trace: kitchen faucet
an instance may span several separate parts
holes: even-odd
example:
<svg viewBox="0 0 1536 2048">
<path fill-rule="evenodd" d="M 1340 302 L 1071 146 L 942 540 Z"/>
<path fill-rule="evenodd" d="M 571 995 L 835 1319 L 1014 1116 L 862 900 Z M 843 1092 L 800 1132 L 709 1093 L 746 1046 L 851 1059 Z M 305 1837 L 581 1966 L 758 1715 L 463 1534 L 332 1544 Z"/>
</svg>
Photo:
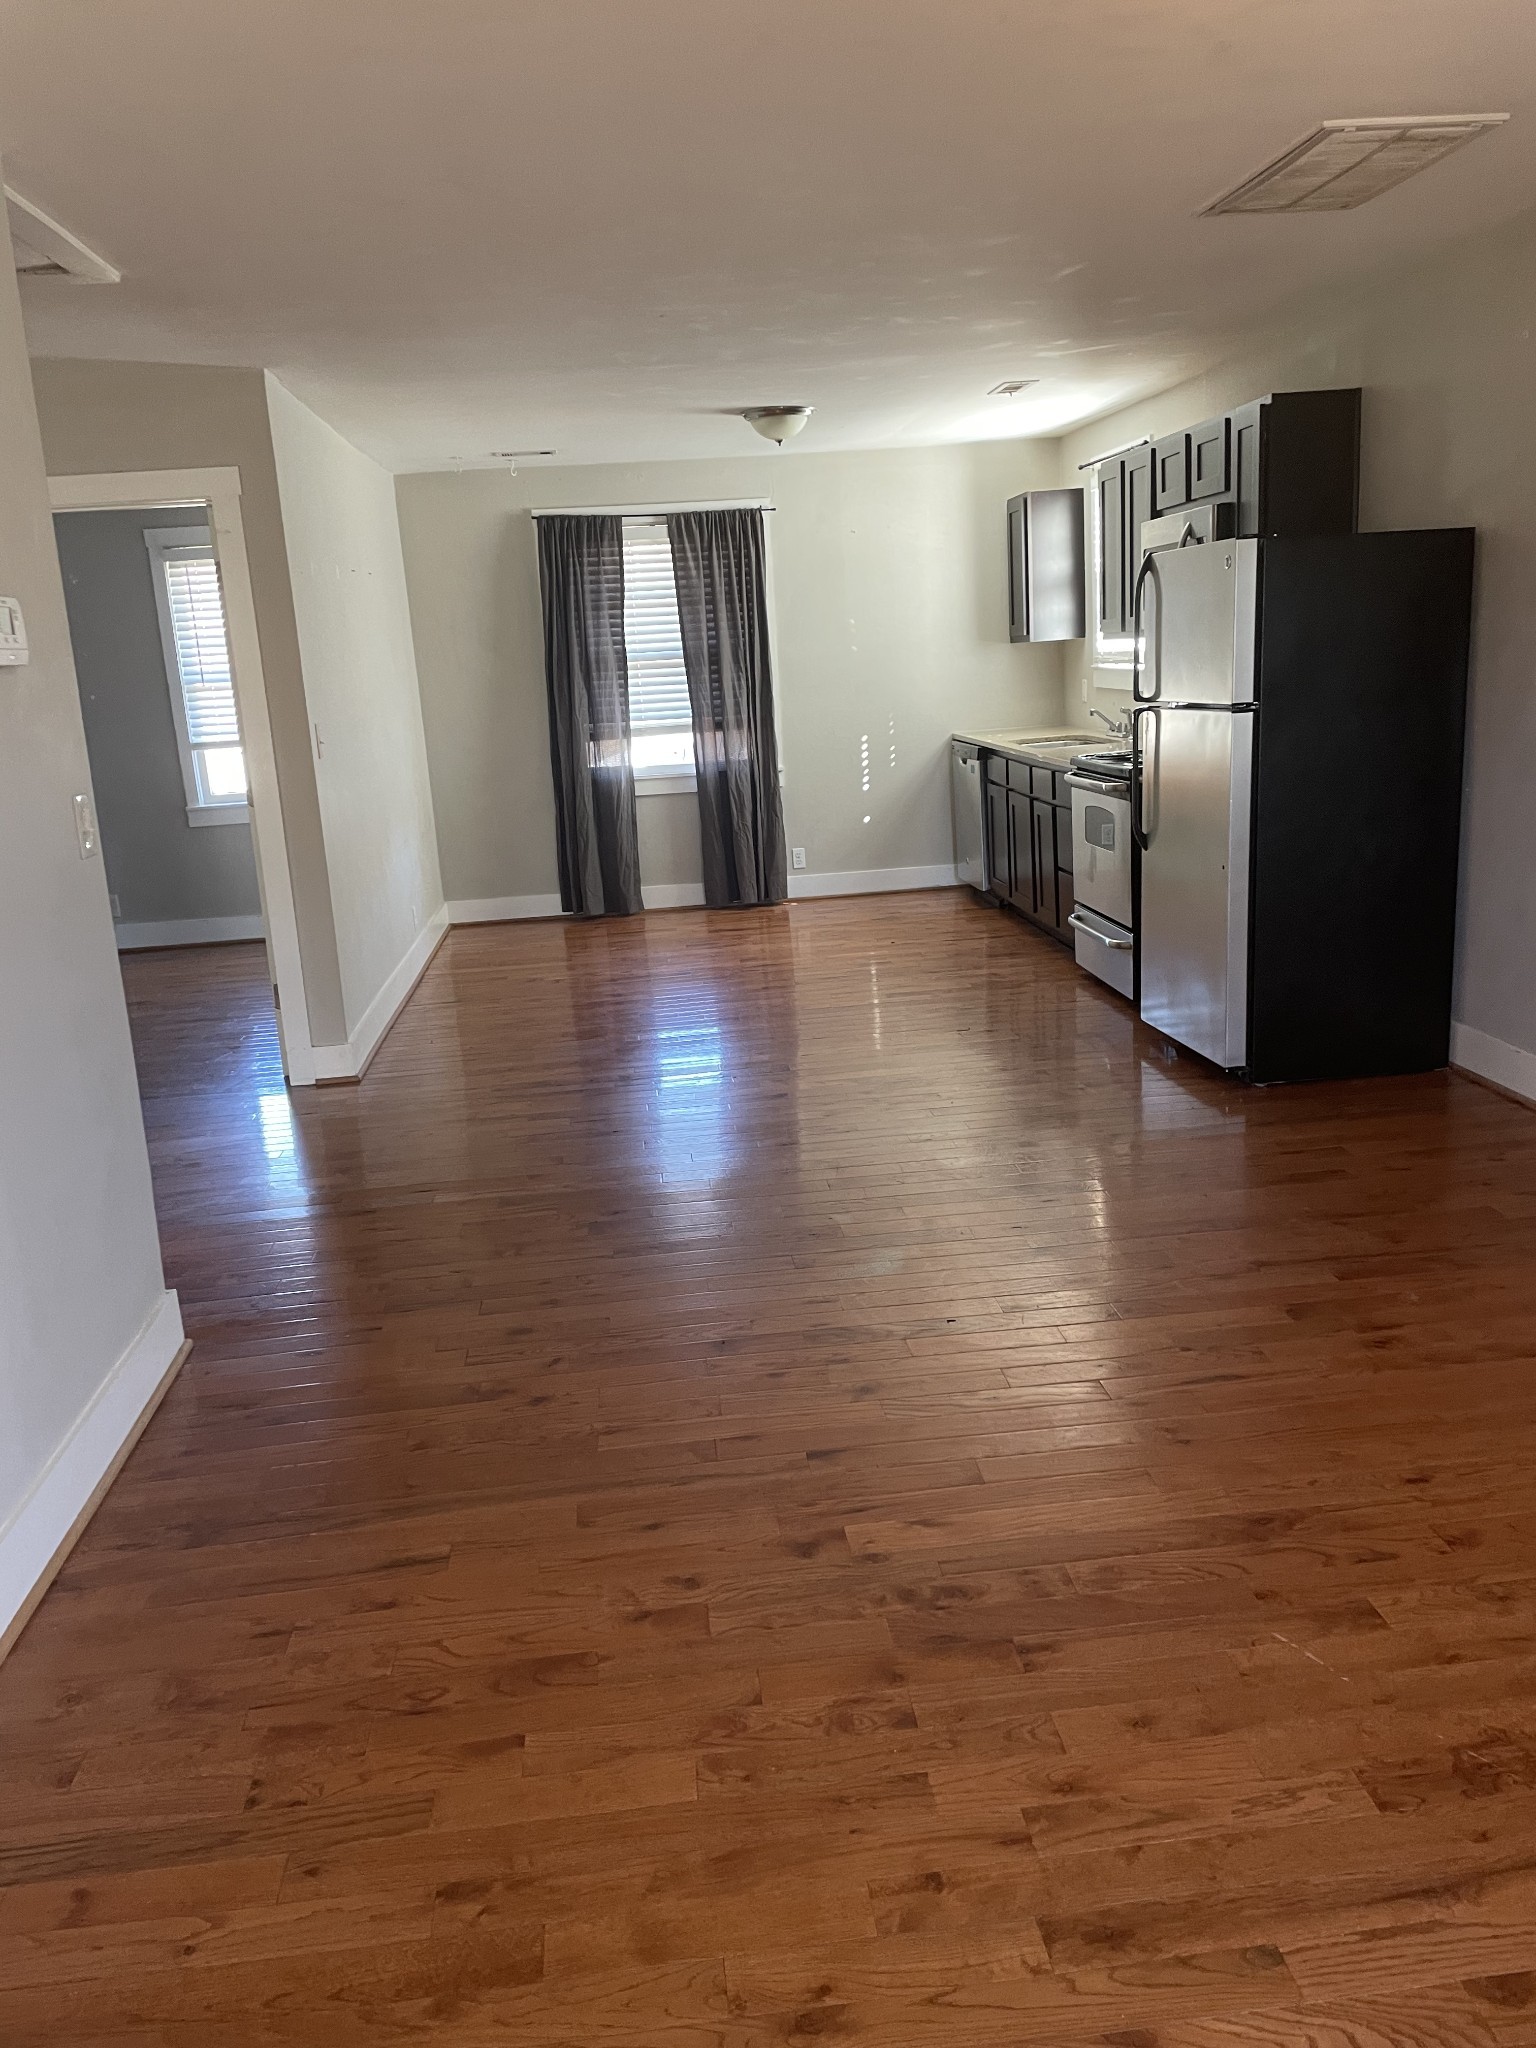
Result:
<svg viewBox="0 0 1536 2048">
<path fill-rule="evenodd" d="M 1112 718 L 1095 707 L 1089 706 L 1088 715 L 1104 724 L 1112 735 L 1118 739 L 1129 740 L 1131 736 L 1131 726 L 1129 721 Z"/>
</svg>

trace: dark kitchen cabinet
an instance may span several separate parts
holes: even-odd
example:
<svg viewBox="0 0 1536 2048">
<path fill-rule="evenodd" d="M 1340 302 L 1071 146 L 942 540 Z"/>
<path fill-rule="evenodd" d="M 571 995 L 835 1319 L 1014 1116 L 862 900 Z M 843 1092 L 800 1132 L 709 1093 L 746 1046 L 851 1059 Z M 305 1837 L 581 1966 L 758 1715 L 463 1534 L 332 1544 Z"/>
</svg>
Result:
<svg viewBox="0 0 1536 2048">
<path fill-rule="evenodd" d="M 1223 499 L 1228 495 L 1230 483 L 1229 449 L 1231 434 L 1231 421 L 1225 417 L 1202 424 L 1189 435 L 1189 496 L 1192 503 Z"/>
<path fill-rule="evenodd" d="M 1007 504 L 1009 627 L 1011 642 L 1053 642 L 1085 637 L 1085 594 L 1084 494 L 1081 488 L 1029 492 L 1010 499 Z"/>
<path fill-rule="evenodd" d="M 989 758 L 987 779 L 985 785 L 986 872 L 989 892 L 1004 901 L 1013 901 L 1012 862 L 1009 827 L 1008 794 L 1005 778 L 993 779 L 991 771 L 994 762 Z"/>
<path fill-rule="evenodd" d="M 1093 474 L 1096 511 L 1096 529 L 1099 536 L 1097 606 L 1100 637 L 1115 637 L 1124 634 L 1126 610 L 1126 575 L 1124 463 L 1114 457 L 1097 465 Z"/>
<path fill-rule="evenodd" d="M 1099 549 L 1096 599 L 1100 637 L 1122 637 L 1130 632 L 1135 573 L 1140 561 L 1140 528 L 1154 512 L 1154 466 L 1151 448 L 1144 446 L 1096 465 L 1093 481 Z"/>
<path fill-rule="evenodd" d="M 1182 432 L 1153 442 L 1151 452 L 1155 511 L 1159 514 L 1182 506 L 1190 501 L 1189 434 Z"/>
<path fill-rule="evenodd" d="M 1100 639 L 1122 639 L 1134 633 L 1134 589 L 1141 562 L 1140 530 L 1147 519 L 1197 504 L 1230 505 L 1238 536 L 1303 536 L 1354 532 L 1358 523 L 1361 391 L 1354 389 L 1274 393 L 1217 418 L 1107 458 L 1091 466 L 1099 554 L 1096 605 Z"/>
<path fill-rule="evenodd" d="M 988 755 L 984 783 L 989 893 L 1059 938 L 1070 940 L 1067 924 L 1073 905 L 1070 798 L 1064 775 L 1008 757 Z"/>
</svg>

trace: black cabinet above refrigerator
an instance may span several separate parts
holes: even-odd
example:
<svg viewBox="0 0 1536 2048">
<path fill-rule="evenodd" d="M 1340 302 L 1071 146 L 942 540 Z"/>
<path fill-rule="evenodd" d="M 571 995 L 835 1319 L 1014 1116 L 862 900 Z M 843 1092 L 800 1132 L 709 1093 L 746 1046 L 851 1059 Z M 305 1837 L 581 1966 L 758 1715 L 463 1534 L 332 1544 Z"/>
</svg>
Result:
<svg viewBox="0 0 1536 2048">
<path fill-rule="evenodd" d="M 1084 492 L 1079 488 L 1027 492 L 1008 500 L 1009 637 L 1013 642 L 1056 642 L 1083 638 L 1086 632 Z"/>
</svg>

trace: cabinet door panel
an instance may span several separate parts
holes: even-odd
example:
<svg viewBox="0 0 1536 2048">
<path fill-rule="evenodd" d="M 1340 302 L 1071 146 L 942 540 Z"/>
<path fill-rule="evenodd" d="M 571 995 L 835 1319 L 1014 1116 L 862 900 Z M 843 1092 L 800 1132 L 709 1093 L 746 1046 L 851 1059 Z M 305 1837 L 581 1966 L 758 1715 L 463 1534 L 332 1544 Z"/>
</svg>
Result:
<svg viewBox="0 0 1536 2048">
<path fill-rule="evenodd" d="M 1010 788 L 1007 801 L 1013 887 L 1010 900 L 1020 909 L 1031 911 L 1033 907 L 1033 848 L 1030 833 L 1029 798 Z"/>
<path fill-rule="evenodd" d="M 1193 501 L 1216 499 L 1225 495 L 1229 486 L 1229 421 L 1223 418 L 1208 422 L 1193 430 L 1190 437 L 1189 495 Z"/>
<path fill-rule="evenodd" d="M 1102 634 L 1116 638 L 1125 632 L 1126 606 L 1125 516 L 1122 486 L 1122 467 L 1118 459 L 1098 465 L 1094 479 L 1099 540 L 1098 612 Z"/>
<path fill-rule="evenodd" d="M 1009 843 L 1008 791 L 1003 783 L 988 779 L 985 791 L 986 847 L 987 878 L 990 891 L 1004 900 L 1012 900 L 1013 889 Z"/>
<path fill-rule="evenodd" d="M 1153 451 L 1145 447 L 1125 459 L 1123 492 L 1125 537 L 1124 572 L 1124 633 L 1134 633 L 1133 607 L 1135 583 L 1142 561 L 1140 535 L 1142 523 L 1153 516 Z"/>
<path fill-rule="evenodd" d="M 1030 807 L 1030 826 L 1032 857 L 1032 907 L 1035 915 L 1043 922 L 1054 927 L 1057 921 L 1057 903 L 1053 821 L 1055 808 L 1048 802 L 1032 799 Z"/>
<path fill-rule="evenodd" d="M 1181 507 L 1189 501 L 1190 487 L 1189 437 L 1187 433 L 1179 433 L 1155 442 L 1152 449 L 1155 509 L 1159 513 Z"/>
<path fill-rule="evenodd" d="M 1028 567 L 1026 554 L 1027 532 L 1027 500 L 1023 494 L 1009 500 L 1007 506 L 1009 620 L 1010 640 L 1015 643 L 1029 641 L 1031 628 L 1028 607 Z"/>
<path fill-rule="evenodd" d="M 1261 405 L 1253 402 L 1231 415 L 1232 484 L 1237 506 L 1237 533 L 1239 537 L 1253 537 L 1260 533 L 1260 475 Z"/>
</svg>

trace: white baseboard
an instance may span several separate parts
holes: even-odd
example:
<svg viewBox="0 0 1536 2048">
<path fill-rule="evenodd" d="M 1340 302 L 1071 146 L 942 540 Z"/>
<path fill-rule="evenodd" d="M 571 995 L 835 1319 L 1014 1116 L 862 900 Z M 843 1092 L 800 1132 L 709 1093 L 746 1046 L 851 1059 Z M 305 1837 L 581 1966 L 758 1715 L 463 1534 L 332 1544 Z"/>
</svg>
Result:
<svg viewBox="0 0 1536 2048">
<path fill-rule="evenodd" d="M 901 892 L 958 886 L 958 878 L 953 863 L 930 866 L 820 873 L 790 873 L 789 894 L 791 899 Z"/>
<path fill-rule="evenodd" d="M 789 875 L 790 899 L 897 892 L 959 886 L 953 863 L 932 866 Z M 450 901 L 446 907 L 452 925 L 556 917 L 563 915 L 558 895 L 532 895 Z M 668 909 L 703 905 L 704 897 L 702 883 L 642 884 L 646 909 Z"/>
<path fill-rule="evenodd" d="M 123 1353 L 0 1536 L 0 1659 L 10 1649 L 100 1502 L 174 1378 L 187 1349 L 176 1294 L 166 1290 L 137 1336 Z"/>
<path fill-rule="evenodd" d="M 483 899 L 463 899 L 449 902 L 446 907 L 449 922 L 454 925 L 561 917 L 564 913 L 559 894 L 508 896 Z"/>
<path fill-rule="evenodd" d="M 450 920 L 446 905 L 431 916 L 343 1044 L 314 1046 L 312 1050 L 315 1081 L 334 1081 L 360 1079 L 448 932 Z"/>
<path fill-rule="evenodd" d="M 264 922 L 260 914 L 245 916 L 212 917 L 152 922 L 118 922 L 115 927 L 117 947 L 120 951 L 258 940 L 265 936 Z"/>
<path fill-rule="evenodd" d="M 705 901 L 703 883 L 658 884 L 642 883 L 642 896 L 645 910 L 665 910 L 686 907 L 702 907 Z"/>
<path fill-rule="evenodd" d="M 1536 1055 L 1462 1023 L 1453 1022 L 1451 1029 L 1451 1062 L 1536 1105 Z"/>
</svg>

